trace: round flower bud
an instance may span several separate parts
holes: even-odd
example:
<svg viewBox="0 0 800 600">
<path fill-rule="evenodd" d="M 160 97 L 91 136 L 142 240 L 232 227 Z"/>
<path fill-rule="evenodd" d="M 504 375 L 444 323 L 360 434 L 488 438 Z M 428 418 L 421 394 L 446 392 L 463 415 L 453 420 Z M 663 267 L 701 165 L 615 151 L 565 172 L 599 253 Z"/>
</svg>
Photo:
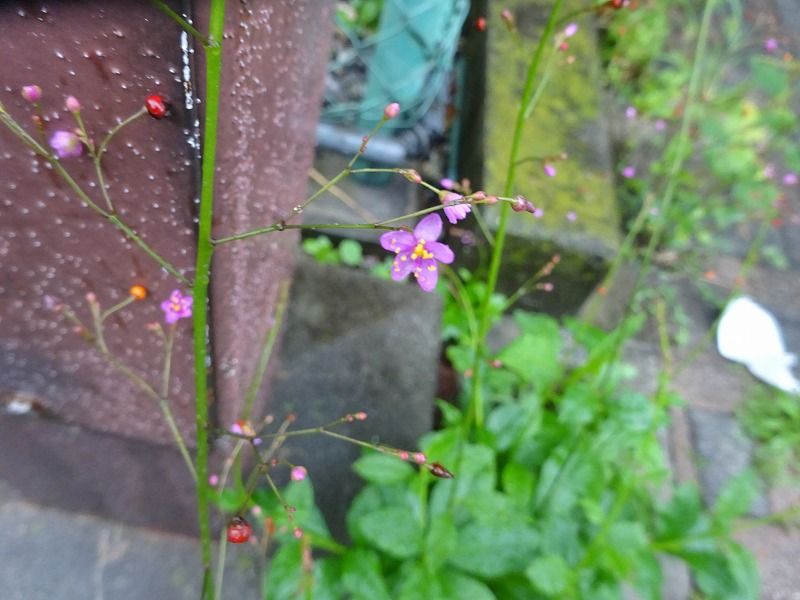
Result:
<svg viewBox="0 0 800 600">
<path fill-rule="evenodd" d="M 29 102 L 34 103 L 38 102 L 41 98 L 42 92 L 41 88 L 37 85 L 28 85 L 22 87 L 21 94 L 24 99 Z"/>
</svg>

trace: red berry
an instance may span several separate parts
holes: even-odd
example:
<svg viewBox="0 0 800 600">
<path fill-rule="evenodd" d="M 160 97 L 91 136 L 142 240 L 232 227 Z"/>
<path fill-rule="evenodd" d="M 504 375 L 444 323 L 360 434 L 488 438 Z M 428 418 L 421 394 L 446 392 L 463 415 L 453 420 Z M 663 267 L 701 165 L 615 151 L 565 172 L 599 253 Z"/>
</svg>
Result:
<svg viewBox="0 0 800 600">
<path fill-rule="evenodd" d="M 247 542 L 251 536 L 252 532 L 252 527 L 245 519 L 239 516 L 235 516 L 229 523 L 227 529 L 227 540 L 232 543 L 238 544 Z"/>
<path fill-rule="evenodd" d="M 481 16 L 476 19 L 474 25 L 476 30 L 480 32 L 484 32 L 487 28 L 487 22 L 486 18 Z"/>
<path fill-rule="evenodd" d="M 150 115 L 157 119 L 161 119 L 166 116 L 168 108 L 164 98 L 158 94 L 150 94 L 145 100 L 145 107 Z"/>
</svg>

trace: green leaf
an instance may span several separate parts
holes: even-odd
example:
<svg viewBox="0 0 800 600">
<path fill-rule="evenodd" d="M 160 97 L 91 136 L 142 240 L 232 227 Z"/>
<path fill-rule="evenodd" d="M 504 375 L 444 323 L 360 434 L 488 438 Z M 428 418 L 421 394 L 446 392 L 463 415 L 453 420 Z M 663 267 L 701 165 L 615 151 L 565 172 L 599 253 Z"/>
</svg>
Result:
<svg viewBox="0 0 800 600">
<path fill-rule="evenodd" d="M 463 416 L 460 410 L 451 403 L 441 399 L 436 399 L 436 404 L 440 411 L 445 425 L 447 427 L 460 424 L 462 422 Z"/>
<path fill-rule="evenodd" d="M 317 558 L 314 563 L 312 591 L 311 597 L 315 600 L 339 600 L 342 596 L 343 592 L 341 583 L 342 577 L 342 569 L 341 560 L 330 558 Z"/>
<path fill-rule="evenodd" d="M 419 600 L 423 598 L 426 600 L 446 600 L 440 585 L 438 579 L 432 575 L 420 563 L 406 563 L 402 565 L 395 582 L 394 591 L 392 598 L 396 600 Z"/>
<path fill-rule="evenodd" d="M 397 558 L 410 558 L 419 554 L 422 544 L 422 533 L 419 523 L 409 508 L 396 506 L 378 510 L 367 514 L 358 519 L 356 523 L 356 528 L 361 538 L 386 553 Z"/>
<path fill-rule="evenodd" d="M 561 377 L 561 367 L 559 359 L 560 347 L 560 339 L 557 343 L 546 327 L 543 331 L 537 333 L 525 332 L 508 345 L 496 357 L 502 361 L 504 368 L 511 370 L 524 381 L 534 384 L 538 390 L 544 390 Z"/>
<path fill-rule="evenodd" d="M 529 469 L 515 462 L 508 462 L 504 468 L 501 476 L 503 488 L 519 507 L 528 507 L 532 499 L 535 482 L 535 478 Z"/>
<path fill-rule="evenodd" d="M 456 546 L 457 540 L 457 531 L 451 514 L 444 514 L 431 520 L 425 540 L 424 556 L 427 567 L 432 572 L 438 569 L 447 559 Z"/>
<path fill-rule="evenodd" d="M 525 573 L 531 583 L 542 592 L 551 596 L 555 596 L 563 592 L 568 585 L 571 573 L 571 568 L 561 556 L 556 554 L 548 554 L 536 558 L 525 571 Z"/>
<path fill-rule="evenodd" d="M 627 578 L 633 571 L 639 560 L 639 554 L 648 547 L 648 541 L 647 534 L 642 523 L 630 521 L 618 521 L 609 526 L 604 543 L 600 550 L 601 562 L 610 571 L 620 579 Z"/>
<path fill-rule="evenodd" d="M 302 553 L 301 544 L 294 539 L 281 545 L 273 557 L 264 575 L 264 588 L 265 596 L 273 600 L 294 600 L 299 597 L 302 583 Z"/>
<path fill-rule="evenodd" d="M 245 489 L 241 487 L 233 488 L 228 487 L 217 492 L 215 500 L 219 508 L 223 512 L 232 513 L 241 510 L 247 500 L 247 495 Z"/>
<path fill-rule="evenodd" d="M 511 403 L 501 405 L 493 409 L 487 418 L 486 425 L 487 429 L 493 433 L 495 437 L 495 446 L 497 450 L 502 452 L 508 450 L 525 429 L 527 422 L 527 416 L 523 407 L 515 403 Z"/>
<path fill-rule="evenodd" d="M 495 596 L 489 588 L 483 583 L 473 578 L 455 571 L 451 571 L 439 574 L 439 580 L 443 595 L 446 600 L 495 600 Z"/>
<path fill-rule="evenodd" d="M 352 600 L 391 600 L 390 596 L 383 577 L 379 556 L 373 551 L 361 548 L 349 549 L 344 556 L 342 563 L 342 583 L 345 588 L 352 596 Z"/>
<path fill-rule="evenodd" d="M 686 484 L 678 487 L 667 505 L 663 507 L 659 516 L 658 526 L 659 539 L 673 540 L 681 537 L 695 529 L 700 518 L 702 507 L 702 502 L 697 487 Z"/>
<path fill-rule="evenodd" d="M 520 523 L 516 525 L 497 525 L 477 523 L 470 523 L 459 530 L 457 546 L 448 560 L 451 564 L 466 572 L 482 578 L 495 578 L 521 570 L 528 564 L 538 542 L 538 535 L 531 527 Z"/>
<path fill-rule="evenodd" d="M 345 239 L 339 244 L 338 251 L 342 263 L 348 266 L 355 267 L 360 265 L 363 260 L 363 255 L 361 243 L 351 239 Z"/>
<path fill-rule="evenodd" d="M 740 474 L 728 481 L 721 491 L 716 501 L 713 511 L 714 517 L 723 523 L 727 523 L 746 514 L 758 496 L 758 484 L 755 475 L 749 471 Z"/>
<path fill-rule="evenodd" d="M 413 467 L 406 462 L 396 457 L 380 453 L 370 452 L 357 460 L 353 465 L 353 469 L 364 479 L 369 483 L 378 484 L 390 484 L 403 482 L 409 479 L 414 473 Z"/>
</svg>

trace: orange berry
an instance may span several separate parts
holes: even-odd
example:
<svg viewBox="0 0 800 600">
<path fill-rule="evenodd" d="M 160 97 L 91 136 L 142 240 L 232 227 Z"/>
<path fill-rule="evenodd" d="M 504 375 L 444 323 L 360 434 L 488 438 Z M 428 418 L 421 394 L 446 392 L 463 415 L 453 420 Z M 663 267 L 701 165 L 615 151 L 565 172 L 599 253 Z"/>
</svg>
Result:
<svg viewBox="0 0 800 600">
<path fill-rule="evenodd" d="M 130 295 L 137 300 L 142 300 L 146 298 L 148 294 L 148 290 L 144 286 L 136 284 L 132 286 L 129 290 Z"/>
</svg>

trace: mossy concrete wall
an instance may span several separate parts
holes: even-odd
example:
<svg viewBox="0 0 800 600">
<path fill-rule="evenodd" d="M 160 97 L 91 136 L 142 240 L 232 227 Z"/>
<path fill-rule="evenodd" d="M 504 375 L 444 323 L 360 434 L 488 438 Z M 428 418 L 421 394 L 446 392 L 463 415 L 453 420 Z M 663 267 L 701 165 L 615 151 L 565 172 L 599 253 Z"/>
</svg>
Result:
<svg viewBox="0 0 800 600">
<path fill-rule="evenodd" d="M 562 261 L 550 279 L 556 285 L 551 294 L 535 293 L 522 300 L 527 307 L 558 313 L 568 312 L 578 306 L 598 281 L 619 247 L 619 217 L 614 193 L 608 136 L 605 125 L 598 44 L 591 17 L 582 17 L 577 35 L 569 38 L 567 51 L 546 49 L 541 68 L 547 64 L 549 54 L 554 51 L 551 75 L 544 92 L 525 126 L 513 193 L 523 195 L 545 212 L 540 220 L 527 213 L 512 216 L 509 222 L 509 237 L 500 284 L 504 292 L 512 291 L 541 267 L 553 253 L 561 253 Z M 470 151 L 483 153 L 482 185 L 488 192 L 497 193 L 504 188 L 514 125 L 529 63 L 548 17 L 553 0 L 510 0 L 502 3 L 488 3 L 489 27 L 487 32 L 483 118 L 483 143 Z M 563 152 L 568 153 L 568 159 L 551 163 L 558 169 L 555 177 L 547 177 L 543 170 L 542 157 L 557 156 Z M 509 8 L 515 15 L 517 33 L 508 32 L 500 17 L 502 8 Z M 494 208 L 486 212 L 490 226 L 496 226 L 499 210 Z M 580 2 L 568 1 L 561 14 L 567 15 L 579 7 Z M 566 216 L 573 211 L 577 217 L 573 222 Z"/>
</svg>

